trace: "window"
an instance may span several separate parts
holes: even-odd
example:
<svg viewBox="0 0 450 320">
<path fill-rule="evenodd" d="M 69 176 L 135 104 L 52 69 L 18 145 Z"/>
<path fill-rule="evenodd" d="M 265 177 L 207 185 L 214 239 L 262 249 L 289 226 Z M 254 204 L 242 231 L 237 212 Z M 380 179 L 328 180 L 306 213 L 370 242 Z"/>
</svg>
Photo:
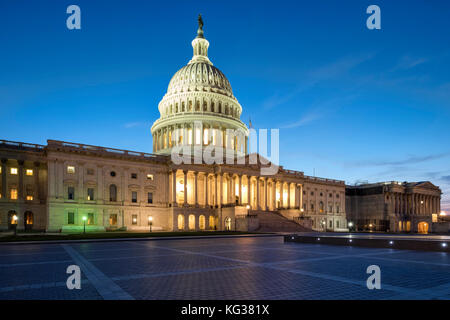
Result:
<svg viewBox="0 0 450 320">
<path fill-rule="evenodd" d="M 319 209 L 320 213 L 323 213 L 324 211 L 324 203 L 321 201 L 319 204 Z"/>
<path fill-rule="evenodd" d="M 147 174 L 147 179 L 149 180 L 153 180 L 154 178 L 153 174 Z"/>
<path fill-rule="evenodd" d="M 323 195 L 322 191 L 320 194 L 321 198 Z"/>
<path fill-rule="evenodd" d="M 338 204 L 336 207 L 336 212 L 339 213 L 340 213 L 340 208 Z"/>
<path fill-rule="evenodd" d="M 116 226 L 117 224 L 117 214 L 110 214 L 110 216 L 109 220 L 110 226 Z"/>
<path fill-rule="evenodd" d="M 339 194 L 336 194 L 336 198 L 339 198 Z"/>
<path fill-rule="evenodd" d="M 10 168 L 10 174 L 13 175 L 17 175 L 18 173 L 18 169 L 16 168 Z"/>
<path fill-rule="evenodd" d="M 26 175 L 28 176 L 32 176 L 33 174 L 33 169 L 26 169 Z"/>
<path fill-rule="evenodd" d="M 70 174 L 74 174 L 75 172 L 75 167 L 73 166 L 67 166 L 67 173 Z"/>
<path fill-rule="evenodd" d="M 306 195 L 306 191 L 303 191 L 303 195 Z"/>
<path fill-rule="evenodd" d="M 336 221 L 336 228 L 339 228 L 339 221 Z"/>
<path fill-rule="evenodd" d="M 87 175 L 94 175 L 94 169 L 88 168 L 87 171 Z"/>
<path fill-rule="evenodd" d="M 74 195 L 75 191 L 74 187 L 69 186 L 68 189 L 68 200 L 74 200 Z"/>
<path fill-rule="evenodd" d="M 33 196 L 31 195 L 27 195 L 26 198 L 27 201 L 32 201 L 33 200 Z"/>
<path fill-rule="evenodd" d="M 309 193 L 311 194 L 312 197 L 314 194 L 314 192 Z"/>
<path fill-rule="evenodd" d="M 329 211 L 327 212 L 332 213 L 333 212 L 333 208 L 331 204 L 329 207 Z"/>
<path fill-rule="evenodd" d="M 94 213 L 88 213 L 88 217 L 87 222 L 88 225 L 93 225 L 95 223 L 94 220 Z"/>
<path fill-rule="evenodd" d="M 333 196 L 331 192 L 329 195 L 329 197 L 332 197 Z"/>
<path fill-rule="evenodd" d="M 137 192 L 136 191 L 132 191 L 132 201 L 133 203 L 137 203 Z"/>
<path fill-rule="evenodd" d="M 153 193 L 149 192 L 148 195 L 148 203 L 151 204 L 153 203 Z"/>
<path fill-rule="evenodd" d="M 332 228 L 333 224 L 333 223 L 330 219 L 329 224 L 329 228 Z"/>
<path fill-rule="evenodd" d="M 115 171 L 111 171 L 110 173 L 111 177 L 115 177 L 116 176 L 116 172 Z"/>
<path fill-rule="evenodd" d="M 68 217 L 67 221 L 69 221 L 66 223 L 70 224 L 74 224 L 75 223 L 74 212 L 68 212 Z"/>
<path fill-rule="evenodd" d="M 137 215 L 132 215 L 132 223 L 133 225 L 137 225 Z"/>
<path fill-rule="evenodd" d="M 18 190 L 16 188 L 12 188 L 10 192 L 10 198 L 13 200 L 17 200 L 18 198 Z"/>
<path fill-rule="evenodd" d="M 313 212 L 314 210 L 314 205 L 315 204 L 311 203 L 311 207 L 310 207 Z"/>
<path fill-rule="evenodd" d="M 110 184 L 110 201 L 112 202 L 116 202 L 117 200 L 117 189 L 116 185 L 112 184 L 111 186 Z"/>
<path fill-rule="evenodd" d="M 94 200 L 94 189 L 92 188 L 88 188 L 87 191 L 87 200 L 91 200 L 90 201 Z"/>
<path fill-rule="evenodd" d="M 131 173 L 131 179 L 137 179 L 137 173 Z"/>
</svg>

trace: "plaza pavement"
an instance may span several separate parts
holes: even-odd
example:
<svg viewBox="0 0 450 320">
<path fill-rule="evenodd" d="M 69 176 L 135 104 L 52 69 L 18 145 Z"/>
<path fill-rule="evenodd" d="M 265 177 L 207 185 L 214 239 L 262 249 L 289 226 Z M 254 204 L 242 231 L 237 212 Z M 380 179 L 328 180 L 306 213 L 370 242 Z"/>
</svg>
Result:
<svg viewBox="0 0 450 320">
<path fill-rule="evenodd" d="M 283 243 L 283 236 L 275 237 L 240 237 L 199 239 L 70 243 L 32 244 L 13 244 L 0 246 L 0 299 L 227 299 L 450 299 L 450 253 L 429 252 L 291 243 Z M 81 267 L 82 273 L 81 290 L 69 290 L 66 286 L 66 267 L 75 264 Z M 366 285 L 367 277 L 366 270 L 369 265 L 378 265 L 381 270 L 381 290 L 369 290 Z"/>
</svg>

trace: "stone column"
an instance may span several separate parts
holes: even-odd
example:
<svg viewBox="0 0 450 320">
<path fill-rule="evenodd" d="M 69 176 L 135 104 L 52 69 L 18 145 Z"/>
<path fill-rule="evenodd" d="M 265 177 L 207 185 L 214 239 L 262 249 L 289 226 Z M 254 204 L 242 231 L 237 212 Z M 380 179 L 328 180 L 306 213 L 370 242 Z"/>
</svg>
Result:
<svg viewBox="0 0 450 320">
<path fill-rule="evenodd" d="M 247 176 L 248 188 L 248 203 L 252 209 L 252 199 L 251 184 L 251 180 L 252 176 Z"/>
<path fill-rule="evenodd" d="M 195 206 L 197 207 L 199 206 L 198 201 L 198 172 L 194 172 L 194 184 L 195 192 L 194 190 L 195 200 Z"/>
<path fill-rule="evenodd" d="M 239 182 L 238 180 L 239 196 L 239 205 L 242 205 L 242 175 L 239 175 L 238 178 Z"/>
<path fill-rule="evenodd" d="M 260 199 L 260 179 L 257 175 L 256 179 L 256 183 L 257 189 L 256 187 L 257 191 L 256 189 L 257 196 L 256 199 L 257 203 L 256 204 L 256 208 L 257 210 L 261 210 Z"/>
<path fill-rule="evenodd" d="M 206 208 L 209 204 L 209 174 L 207 173 L 205 173 L 205 183 L 204 187 L 205 195 L 205 206 Z"/>
<path fill-rule="evenodd" d="M 176 190 L 176 170 L 172 170 L 172 205 L 173 207 L 177 207 Z"/>
<path fill-rule="evenodd" d="M 263 210 L 266 211 L 268 210 L 268 178 L 266 177 L 262 180 L 264 180 L 264 201 Z"/>
<path fill-rule="evenodd" d="M 23 201 L 24 199 L 24 181 L 23 176 L 24 172 L 24 161 L 22 160 L 18 160 L 19 168 L 18 167 L 19 172 L 19 176 L 18 195 L 18 199 L 19 201 Z"/>
<path fill-rule="evenodd" d="M 284 208 L 284 182 L 282 182 L 284 181 L 280 182 L 280 207 L 283 208 Z"/>
<path fill-rule="evenodd" d="M 272 179 L 272 207 L 273 211 L 276 211 L 277 207 L 276 196 L 276 189 L 277 181 L 274 179 Z"/>
<path fill-rule="evenodd" d="M 214 198 L 214 201 L 213 203 L 216 207 L 218 204 L 218 175 L 217 172 L 214 176 L 215 182 Z"/>
<path fill-rule="evenodd" d="M 187 170 L 183 170 L 184 178 L 184 206 L 188 206 L 188 200 L 187 202 L 188 197 L 187 190 L 187 175 L 188 171 Z"/>
<path fill-rule="evenodd" d="M 38 162 L 34 162 L 34 169 L 33 171 L 34 175 L 35 193 L 35 200 L 38 202 L 40 202 L 40 192 L 39 175 L 40 163 Z"/>
<path fill-rule="evenodd" d="M 300 211 L 304 210 L 303 209 L 303 184 L 301 184 L 300 187 Z"/>
<path fill-rule="evenodd" d="M 291 193 L 291 183 L 289 183 L 291 182 L 287 183 L 287 208 L 290 209 L 291 207 L 290 195 Z"/>
<path fill-rule="evenodd" d="M 1 167 L 2 179 L 2 183 L 1 196 L 3 200 L 7 201 L 8 197 L 7 192 L 7 166 L 6 166 L 8 159 L 4 158 L 2 158 L 1 161 Z"/>
</svg>

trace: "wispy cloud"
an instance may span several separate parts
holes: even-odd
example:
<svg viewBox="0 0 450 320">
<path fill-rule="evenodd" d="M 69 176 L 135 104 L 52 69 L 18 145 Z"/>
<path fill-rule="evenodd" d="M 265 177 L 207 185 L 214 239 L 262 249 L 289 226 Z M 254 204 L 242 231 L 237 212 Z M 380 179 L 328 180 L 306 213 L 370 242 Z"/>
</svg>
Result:
<svg viewBox="0 0 450 320">
<path fill-rule="evenodd" d="M 128 129 L 130 128 L 132 128 L 144 126 L 148 123 L 142 122 L 128 122 L 123 125 L 123 127 Z"/>
<path fill-rule="evenodd" d="M 429 59 L 421 57 L 412 57 L 408 55 L 406 55 L 399 59 L 398 64 L 394 67 L 392 71 L 403 70 L 408 70 L 425 63 L 429 61 Z"/>
<path fill-rule="evenodd" d="M 299 127 L 306 125 L 322 117 L 322 114 L 316 113 L 311 113 L 305 115 L 298 120 L 292 123 L 281 126 L 280 128 L 285 129 L 287 129 Z"/>
<path fill-rule="evenodd" d="M 373 167 L 380 166 L 400 166 L 411 165 L 425 162 L 440 159 L 449 156 L 450 152 L 436 154 L 421 156 L 411 156 L 407 158 L 399 160 L 368 160 L 355 162 L 350 164 L 351 166 L 366 167 L 375 166 Z"/>
</svg>

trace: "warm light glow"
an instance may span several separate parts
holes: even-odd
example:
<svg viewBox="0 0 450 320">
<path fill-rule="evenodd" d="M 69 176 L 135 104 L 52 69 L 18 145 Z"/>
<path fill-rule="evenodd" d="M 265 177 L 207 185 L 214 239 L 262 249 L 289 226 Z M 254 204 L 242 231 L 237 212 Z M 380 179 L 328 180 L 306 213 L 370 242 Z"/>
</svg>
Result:
<svg viewBox="0 0 450 320">
<path fill-rule="evenodd" d="M 369 227 L 372 228 L 374 226 L 371 224 L 369 224 Z"/>
<path fill-rule="evenodd" d="M 246 208 L 248 211 L 250 209 L 250 205 L 247 205 Z"/>
<path fill-rule="evenodd" d="M 276 195 L 276 200 L 279 201 L 280 199 L 280 194 L 277 190 Z"/>
<path fill-rule="evenodd" d="M 147 174 L 147 179 L 152 180 L 153 180 L 154 177 L 153 174 Z"/>
<path fill-rule="evenodd" d="M 10 168 L 10 173 L 13 175 L 17 175 L 18 173 L 18 169 L 16 168 Z"/>
<path fill-rule="evenodd" d="M 26 198 L 26 200 L 31 201 L 33 200 L 33 196 L 31 195 L 27 195 Z"/>
<path fill-rule="evenodd" d="M 446 212 L 442 211 L 440 212 L 440 216 L 446 216 Z"/>
<path fill-rule="evenodd" d="M 86 221 L 87 217 L 86 219 L 86 216 L 83 216 L 82 219 L 84 221 Z"/>
<path fill-rule="evenodd" d="M 13 218 L 14 221 L 17 221 L 18 220 L 18 216 L 16 215 L 14 215 Z"/>
<path fill-rule="evenodd" d="M 148 219 L 150 222 L 154 219 L 153 218 L 152 216 L 149 216 Z"/>
<path fill-rule="evenodd" d="M 67 166 L 67 173 L 70 174 L 74 174 L 75 172 L 75 167 L 73 166 Z"/>
<path fill-rule="evenodd" d="M 26 169 L 26 175 L 28 176 L 32 176 L 33 174 L 33 170 L 31 169 Z"/>
<path fill-rule="evenodd" d="M 423 204 L 425 202 L 423 200 L 419 203 Z"/>
<path fill-rule="evenodd" d="M 10 198 L 13 200 L 17 200 L 18 198 L 18 190 L 14 188 L 12 190 L 11 188 L 10 194 Z"/>
<path fill-rule="evenodd" d="M 353 225 L 353 222 L 349 222 L 348 225 L 350 227 L 354 226 Z"/>
</svg>

